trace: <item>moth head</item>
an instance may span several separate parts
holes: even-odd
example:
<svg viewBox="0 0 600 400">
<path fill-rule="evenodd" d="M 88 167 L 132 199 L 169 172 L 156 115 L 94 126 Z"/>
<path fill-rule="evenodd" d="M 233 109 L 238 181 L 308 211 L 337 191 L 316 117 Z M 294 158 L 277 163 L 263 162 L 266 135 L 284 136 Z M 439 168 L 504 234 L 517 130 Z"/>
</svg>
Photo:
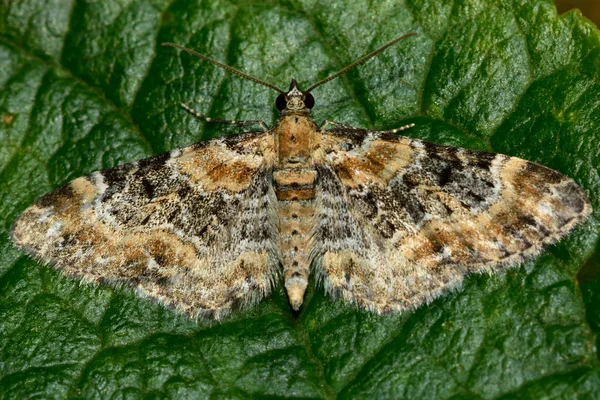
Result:
<svg viewBox="0 0 600 400">
<path fill-rule="evenodd" d="M 283 114 L 289 112 L 299 112 L 310 113 L 310 110 L 313 108 L 315 103 L 314 98 L 309 92 L 304 92 L 299 88 L 296 80 L 293 77 L 288 91 L 279 95 L 276 100 L 276 108 Z"/>
</svg>

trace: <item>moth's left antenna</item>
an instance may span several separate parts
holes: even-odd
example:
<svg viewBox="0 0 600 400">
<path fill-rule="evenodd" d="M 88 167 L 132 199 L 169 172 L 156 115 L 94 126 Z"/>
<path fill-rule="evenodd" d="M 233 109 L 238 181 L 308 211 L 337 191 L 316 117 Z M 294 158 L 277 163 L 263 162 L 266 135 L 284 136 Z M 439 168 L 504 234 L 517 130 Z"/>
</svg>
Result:
<svg viewBox="0 0 600 400">
<path fill-rule="evenodd" d="M 253 77 L 231 67 L 221 63 L 206 56 L 184 47 L 173 43 L 166 42 L 161 44 L 164 46 L 168 46 L 176 48 L 184 51 L 190 54 L 213 64 L 219 67 L 237 75 L 243 78 L 259 84 L 270 88 L 276 91 L 281 94 L 285 93 L 283 90 L 269 83 L 263 81 L 257 78 Z"/>
</svg>

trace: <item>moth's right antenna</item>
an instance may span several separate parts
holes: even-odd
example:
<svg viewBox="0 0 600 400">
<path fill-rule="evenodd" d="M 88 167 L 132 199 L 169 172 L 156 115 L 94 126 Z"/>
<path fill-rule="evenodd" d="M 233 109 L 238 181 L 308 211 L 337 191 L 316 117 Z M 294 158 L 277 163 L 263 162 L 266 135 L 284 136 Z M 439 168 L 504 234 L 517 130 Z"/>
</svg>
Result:
<svg viewBox="0 0 600 400">
<path fill-rule="evenodd" d="M 308 93 L 317 87 L 322 85 L 330 81 L 363 63 L 380 53 L 389 47 L 406 38 L 417 35 L 418 33 L 412 32 L 395 39 L 376 50 L 362 57 L 338 72 L 316 83 L 307 89 L 304 93 Z"/>
<path fill-rule="evenodd" d="M 259 79 L 246 74 L 240 71 L 210 58 L 206 56 L 184 47 L 173 43 L 166 42 L 161 44 L 164 46 L 168 46 L 176 48 L 184 51 L 192 55 L 204 60 L 230 72 L 235 74 L 243 78 L 262 85 L 270 88 L 276 91 L 281 94 L 285 93 L 283 90 L 269 83 L 263 81 Z"/>
</svg>

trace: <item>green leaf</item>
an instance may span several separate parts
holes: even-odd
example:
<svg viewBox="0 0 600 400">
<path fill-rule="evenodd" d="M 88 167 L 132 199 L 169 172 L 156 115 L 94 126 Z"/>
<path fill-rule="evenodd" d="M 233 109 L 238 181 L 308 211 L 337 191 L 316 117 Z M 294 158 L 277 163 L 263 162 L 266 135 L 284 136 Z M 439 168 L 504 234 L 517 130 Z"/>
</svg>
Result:
<svg viewBox="0 0 600 400">
<path fill-rule="evenodd" d="M 575 12 L 558 17 L 550 0 L 432 0 L 325 2 L 292 0 L 261 5 L 227 1 L 139 0 L 90 1 L 32 0 L 0 4 L 0 397 L 205 398 L 289 397 L 308 398 L 600 398 L 600 366 L 597 349 L 600 326 L 600 246 L 597 241 L 600 222 L 600 35 L 594 26 Z M 364 128 L 390 129 L 412 121 L 418 125 L 406 134 L 439 143 L 498 152 L 531 160 L 561 171 L 576 180 L 588 193 L 596 212 L 566 239 L 529 261 L 500 276 L 471 276 L 461 289 L 409 314 L 379 317 L 356 310 L 324 296 L 321 289 L 311 288 L 301 314 L 292 314 L 281 286 L 255 309 L 239 312 L 221 324 L 196 323 L 123 289 L 93 286 L 68 279 L 52 268 L 27 257 L 10 243 L 8 233 L 13 220 L 35 199 L 75 177 L 224 134 L 222 127 L 205 126 L 180 109 L 181 101 L 214 118 L 277 120 L 273 92 L 159 43 L 166 41 L 182 44 L 283 88 L 293 76 L 306 87 L 399 35 L 412 31 L 420 33 L 316 91 L 315 121 L 329 119 Z"/>
</svg>

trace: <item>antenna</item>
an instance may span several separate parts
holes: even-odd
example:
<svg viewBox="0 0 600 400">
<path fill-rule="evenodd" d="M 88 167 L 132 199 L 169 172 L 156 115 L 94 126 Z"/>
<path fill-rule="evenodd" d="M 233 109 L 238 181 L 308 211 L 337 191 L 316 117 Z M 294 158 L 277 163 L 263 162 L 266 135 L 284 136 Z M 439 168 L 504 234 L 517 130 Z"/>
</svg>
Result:
<svg viewBox="0 0 600 400">
<path fill-rule="evenodd" d="M 170 42 L 166 42 L 161 45 L 177 48 L 206 61 L 214 65 L 239 76 L 243 78 L 267 87 L 272 89 L 281 94 L 285 94 L 285 91 L 271 84 L 246 74 L 238 70 L 210 58 L 206 56 L 184 47 Z M 307 94 L 316 88 L 334 79 L 361 64 L 367 61 L 396 43 L 409 37 L 417 35 L 417 33 L 413 32 L 404 35 L 393 40 L 376 50 L 362 57 L 344 68 L 338 72 L 324 79 L 309 87 L 304 93 Z"/>
<path fill-rule="evenodd" d="M 367 61 L 396 43 L 409 37 L 417 35 L 417 33 L 409 33 L 395 39 L 376 50 L 362 57 L 344 68 L 338 72 L 318 82 L 307 89 L 304 93 L 308 93 L 317 87 L 322 85 L 330 81 L 354 68 L 359 65 Z"/>
<path fill-rule="evenodd" d="M 263 81 L 259 79 L 246 74 L 238 70 L 221 63 L 208 57 L 189 49 L 179 45 L 172 43 L 166 42 L 161 44 L 164 46 L 168 46 L 176 48 L 184 51 L 190 54 L 202 59 L 215 65 L 239 76 L 243 78 L 262 85 L 270 88 L 276 91 L 281 94 L 285 93 L 283 90 L 269 83 Z"/>
</svg>

